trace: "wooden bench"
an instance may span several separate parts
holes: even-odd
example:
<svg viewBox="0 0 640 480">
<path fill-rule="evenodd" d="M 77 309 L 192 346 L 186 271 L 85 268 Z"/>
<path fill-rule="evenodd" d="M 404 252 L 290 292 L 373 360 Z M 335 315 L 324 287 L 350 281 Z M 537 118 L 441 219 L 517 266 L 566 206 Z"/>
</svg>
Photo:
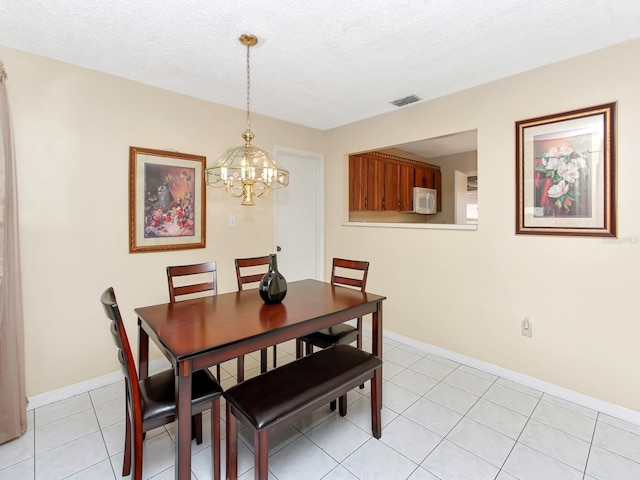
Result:
<svg viewBox="0 0 640 480">
<path fill-rule="evenodd" d="M 382 359 L 349 345 L 336 345 L 312 354 L 231 387 L 224 392 L 227 407 L 226 438 L 227 479 L 237 480 L 237 420 L 254 430 L 255 480 L 268 480 L 268 454 L 267 435 L 272 429 L 289 425 L 331 401 L 339 398 L 339 412 L 343 417 L 346 413 L 346 393 L 371 378 L 371 391 L 375 393 L 377 384 L 382 381 L 381 371 Z M 375 438 L 381 438 L 381 405 L 377 395 L 371 394 L 372 431 Z"/>
</svg>

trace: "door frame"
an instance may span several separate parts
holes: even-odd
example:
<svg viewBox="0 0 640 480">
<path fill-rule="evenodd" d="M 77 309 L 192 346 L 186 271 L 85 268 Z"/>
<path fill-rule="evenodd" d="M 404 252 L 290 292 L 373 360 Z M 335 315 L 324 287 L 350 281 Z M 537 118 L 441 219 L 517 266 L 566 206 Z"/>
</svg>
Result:
<svg viewBox="0 0 640 480">
<path fill-rule="evenodd" d="M 274 148 L 274 157 L 278 163 L 286 156 L 302 157 L 311 160 L 315 163 L 315 173 L 317 180 L 316 210 L 315 214 L 316 232 L 318 232 L 315 255 L 316 259 L 316 264 L 317 280 L 324 280 L 324 235 L 325 231 L 324 226 L 324 154 L 275 145 Z M 277 225 L 279 212 L 278 211 L 278 202 L 276 193 L 274 201 L 273 251 L 275 251 L 277 244 Z M 286 166 L 286 158 L 284 163 Z"/>
</svg>

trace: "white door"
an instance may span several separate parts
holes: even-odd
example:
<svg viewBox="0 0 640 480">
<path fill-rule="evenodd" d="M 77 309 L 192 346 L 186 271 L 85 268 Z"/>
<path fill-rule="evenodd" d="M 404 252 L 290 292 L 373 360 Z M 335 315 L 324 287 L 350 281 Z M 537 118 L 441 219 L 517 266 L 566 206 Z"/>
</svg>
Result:
<svg viewBox="0 0 640 480">
<path fill-rule="evenodd" d="M 323 240 L 324 236 L 323 191 L 324 159 L 323 155 L 280 147 L 275 147 L 275 160 L 290 172 L 290 182 L 288 187 L 275 190 L 274 235 L 274 243 L 278 258 L 278 268 L 289 282 L 308 278 L 323 279 Z"/>
</svg>

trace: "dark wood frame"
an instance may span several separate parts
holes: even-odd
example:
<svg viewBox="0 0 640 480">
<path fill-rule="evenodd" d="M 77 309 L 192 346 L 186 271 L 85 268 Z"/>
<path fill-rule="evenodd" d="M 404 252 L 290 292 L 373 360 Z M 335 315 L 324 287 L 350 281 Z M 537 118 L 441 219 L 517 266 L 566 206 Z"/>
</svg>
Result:
<svg viewBox="0 0 640 480">
<path fill-rule="evenodd" d="M 516 234 L 610 237 L 616 236 L 616 103 L 610 103 L 516 122 Z M 551 162 L 559 159 L 559 163 L 578 165 L 576 180 L 572 182 L 570 176 L 560 175 L 560 168 L 551 168 Z"/>
<path fill-rule="evenodd" d="M 135 253 L 202 248 L 206 247 L 206 199 L 204 171 L 205 172 L 206 157 L 197 155 L 137 147 L 131 146 L 129 150 L 129 253 Z M 155 224 L 149 219 L 149 212 L 144 210 L 153 208 L 148 203 L 153 193 L 150 191 L 161 187 L 154 184 L 160 181 L 155 175 L 147 177 L 145 173 L 150 165 L 159 172 L 169 175 L 172 170 L 186 169 L 173 176 L 174 182 L 170 187 L 169 196 L 174 185 L 178 188 L 184 183 L 192 182 L 185 196 L 180 199 L 186 207 L 178 209 L 173 201 L 172 214 L 183 213 L 190 208 L 193 212 L 184 215 L 184 221 L 193 222 L 193 234 L 185 234 L 152 236 L 146 234 L 147 230 L 155 228 Z M 193 171 L 193 176 L 189 175 L 187 171 Z"/>
</svg>

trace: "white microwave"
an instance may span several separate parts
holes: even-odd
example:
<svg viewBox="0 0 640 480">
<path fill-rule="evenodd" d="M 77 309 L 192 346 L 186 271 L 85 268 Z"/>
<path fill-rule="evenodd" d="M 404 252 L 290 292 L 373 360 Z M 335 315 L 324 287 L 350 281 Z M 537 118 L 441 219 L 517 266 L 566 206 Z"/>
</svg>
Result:
<svg viewBox="0 0 640 480">
<path fill-rule="evenodd" d="M 413 212 L 421 214 L 433 214 L 437 213 L 437 195 L 438 193 L 436 189 L 417 187 L 413 187 Z"/>
</svg>

